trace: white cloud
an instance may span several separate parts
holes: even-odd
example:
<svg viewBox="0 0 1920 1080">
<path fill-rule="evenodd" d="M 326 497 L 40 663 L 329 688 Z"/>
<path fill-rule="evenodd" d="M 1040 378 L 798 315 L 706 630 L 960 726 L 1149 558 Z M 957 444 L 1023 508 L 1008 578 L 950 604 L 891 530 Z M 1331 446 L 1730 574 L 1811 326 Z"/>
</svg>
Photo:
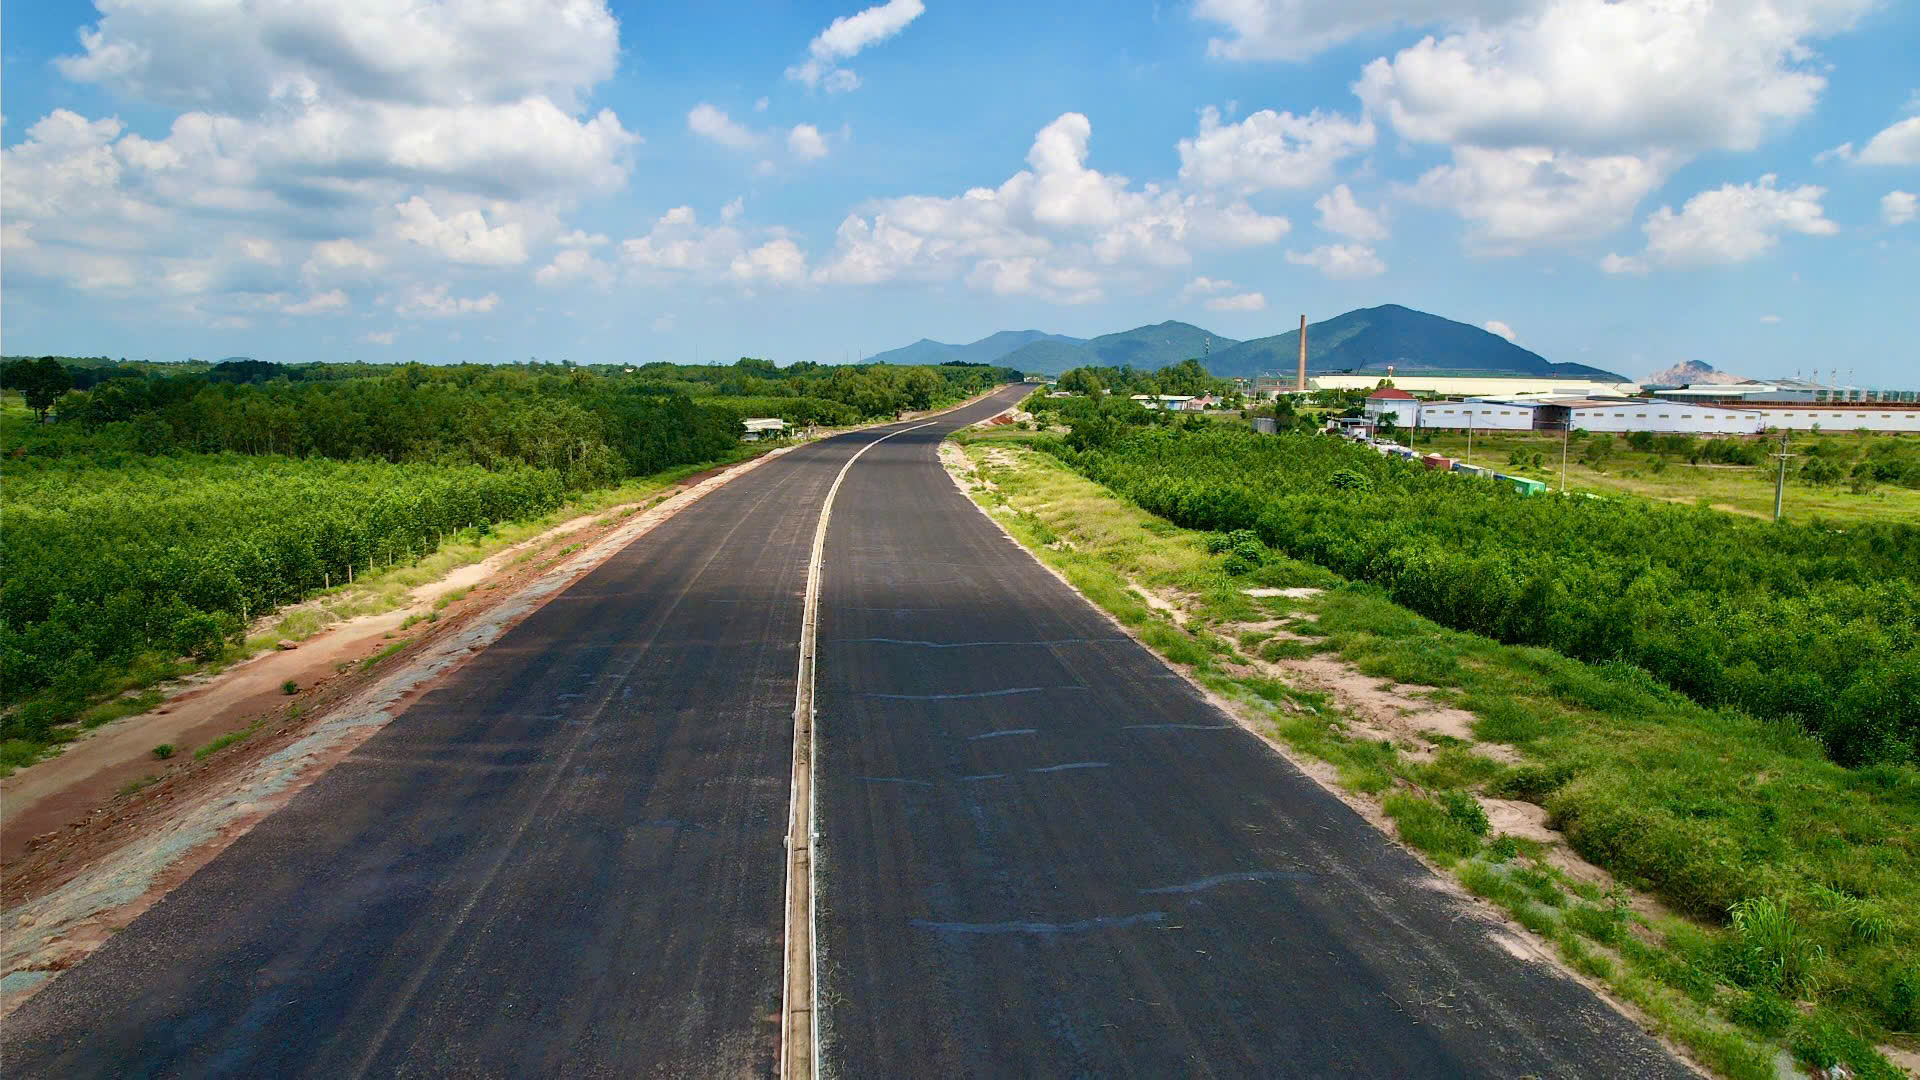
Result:
<svg viewBox="0 0 1920 1080">
<path fill-rule="evenodd" d="M 721 212 L 722 223 L 732 223 L 741 217 L 744 212 L 744 196 L 738 196 L 724 205 Z"/>
<path fill-rule="evenodd" d="M 787 235 L 777 235 L 766 243 L 741 253 L 730 261 L 729 271 L 736 280 L 748 283 L 763 281 L 779 284 L 795 284 L 805 281 L 807 274 L 805 255 L 795 242 Z"/>
<path fill-rule="evenodd" d="M 669 332 L 675 327 L 676 321 L 675 315 L 671 313 L 664 313 L 655 317 L 650 324 L 652 330 L 657 333 Z"/>
<path fill-rule="evenodd" d="M 1517 336 L 1509 325 L 1499 320 L 1489 320 L 1483 323 L 1484 329 L 1505 339 L 1511 343 L 1517 343 Z"/>
<path fill-rule="evenodd" d="M 1837 234 L 1838 226 L 1826 218 L 1820 201 L 1825 189 L 1810 184 L 1786 190 L 1775 187 L 1776 177 L 1769 173 L 1753 184 L 1727 185 L 1692 196 L 1678 214 L 1665 205 L 1649 217 L 1643 227 L 1649 241 L 1642 256 L 1627 257 L 1611 254 L 1602 260 L 1602 268 L 1610 273 L 1642 272 L 1654 265 L 1682 267 L 1731 264 L 1751 260 L 1776 247 L 1780 235 L 1787 232 L 1816 236 Z"/>
<path fill-rule="evenodd" d="M 361 343 L 387 346 L 394 345 L 396 335 L 394 331 L 370 331 L 358 338 Z"/>
<path fill-rule="evenodd" d="M 610 241 L 606 235 L 597 233 L 591 234 L 579 229 L 575 229 L 557 238 L 554 242 L 558 245 L 564 247 L 592 248 L 605 245 Z"/>
<path fill-rule="evenodd" d="M 414 286 L 394 303 L 394 310 L 398 315 L 443 318 L 491 312 L 500 304 L 500 297 L 493 292 L 479 297 L 456 297 L 450 295 L 450 287 L 445 281 L 432 286 Z"/>
<path fill-rule="evenodd" d="M 1210 298 L 1205 304 L 1208 310 L 1222 312 L 1248 312 L 1264 310 L 1268 303 L 1261 292 L 1250 292 L 1240 294 Z"/>
<path fill-rule="evenodd" d="M 612 267 L 592 256 L 587 249 L 575 247 L 561 250 L 549 264 L 536 270 L 534 278 L 538 285 L 555 286 L 577 281 L 585 281 L 603 288 L 610 284 L 614 275 Z"/>
<path fill-rule="evenodd" d="M 1416 141 L 1501 146 L 1539 144 L 1600 156 L 1657 145 L 1675 149 L 1751 149 L 1769 134 L 1810 113 L 1826 81 L 1809 62 L 1808 38 L 1848 28 L 1869 0 L 1732 0 L 1723 4 L 1661 0 L 1549 0 L 1537 10 L 1497 24 L 1478 24 L 1438 39 L 1431 37 L 1366 67 L 1354 91 L 1401 134 Z"/>
<path fill-rule="evenodd" d="M 34 242 L 28 250 L 9 245 L 9 275 L 120 294 L 180 314 L 229 322 L 279 296 L 278 309 L 314 313 L 349 309 L 333 297 L 366 287 L 375 272 L 395 280 L 443 272 L 448 260 L 487 268 L 523 262 L 529 246 L 561 232 L 560 216 L 582 198 L 624 186 L 635 137 L 609 109 L 588 116 L 582 103 L 618 63 L 618 25 L 602 0 L 451 4 L 412 0 L 348 0 L 326 5 L 192 3 L 185 0 L 112 0 L 82 37 L 82 52 L 56 64 L 68 78 L 101 85 L 139 107 L 184 108 L 161 139 L 125 133 L 118 122 L 54 109 L 0 159 L 0 227 Z M 311 248 L 305 261 L 281 255 Z"/>
<path fill-rule="evenodd" d="M 1231 189 L 1245 193 L 1265 190 L 1303 188 L 1323 183 L 1331 176 L 1336 162 L 1373 146 L 1376 135 L 1373 123 L 1364 116 L 1356 121 L 1317 110 L 1305 116 L 1261 110 L 1236 123 L 1223 123 L 1219 109 L 1209 106 L 1202 110 L 1198 135 L 1178 142 L 1181 181 L 1200 186 Z"/>
<path fill-rule="evenodd" d="M 455 262 L 489 266 L 517 265 L 527 259 L 525 230 L 518 221 L 490 227 L 485 213 L 475 207 L 461 210 L 442 218 L 425 198 L 416 196 L 393 208 L 396 216 L 394 231 L 399 238 L 434 251 Z"/>
<path fill-rule="evenodd" d="M 1588 157 L 1537 147 L 1519 147 L 1500 151 L 1462 145 L 1453 149 L 1453 164 L 1434 168 L 1422 176 L 1406 193 L 1414 200 L 1451 209 L 1470 222 L 1469 247 L 1482 254 L 1507 254 L 1604 234 L 1628 222 L 1639 200 L 1663 182 L 1672 165 L 1670 158 L 1627 155 Z"/>
<path fill-rule="evenodd" d="M 1190 281 L 1181 291 L 1180 298 L 1186 300 L 1198 295 L 1208 295 L 1228 291 L 1235 287 L 1233 281 L 1199 276 Z"/>
<path fill-rule="evenodd" d="M 1388 231 L 1380 214 L 1360 206 L 1347 185 L 1341 184 L 1332 189 L 1313 204 L 1319 214 L 1317 223 L 1321 229 L 1363 243 L 1377 242 L 1386 239 Z"/>
<path fill-rule="evenodd" d="M 1920 196 L 1900 190 L 1894 190 L 1882 197 L 1879 202 L 1882 219 L 1886 224 L 1896 226 L 1913 222 L 1920 213 Z"/>
<path fill-rule="evenodd" d="M 1209 39 L 1208 54 L 1238 60 L 1304 60 L 1328 48 L 1360 36 L 1400 26 L 1417 26 L 1470 17 L 1494 18 L 1529 6 L 1528 0 L 1455 0 L 1449 3 L 1436 3 L 1431 0 L 1361 0 L 1344 3 L 1314 2 L 1310 0 L 1201 0 L 1194 6 L 1194 17 L 1224 25 L 1233 36 Z"/>
<path fill-rule="evenodd" d="M 672 208 L 657 221 L 646 235 L 627 239 L 622 246 L 623 259 L 639 273 L 657 278 L 666 275 L 687 275 L 704 282 L 795 284 L 806 279 L 805 255 L 785 229 L 764 230 L 762 241 L 755 245 L 745 230 L 734 222 L 741 216 L 734 201 L 723 212 L 724 223 L 718 226 L 703 226 L 690 206 Z"/>
<path fill-rule="evenodd" d="M 1678 167 L 1708 151 L 1744 151 L 1811 114 L 1827 82 L 1813 42 L 1849 28 L 1873 0 L 1530 0 L 1494 17 L 1461 19 L 1456 29 L 1368 63 L 1353 89 L 1370 111 L 1410 142 L 1447 145 L 1455 163 L 1429 172 L 1412 190 L 1416 198 L 1454 210 L 1469 221 L 1468 247 L 1482 254 L 1507 254 L 1586 239 L 1616 228 Z"/>
<path fill-rule="evenodd" d="M 286 305 L 282 309 L 286 314 L 305 315 L 344 310 L 350 306 L 349 299 L 345 293 L 337 288 L 326 292 L 313 294 L 305 300 Z"/>
<path fill-rule="evenodd" d="M 1767 314 L 1761 316 L 1758 321 L 1763 324 L 1779 324 L 1783 319 L 1777 314 Z"/>
<path fill-rule="evenodd" d="M 1855 160 L 1863 164 L 1882 165 L 1920 165 L 1920 116 L 1913 116 L 1900 121 L 1879 132 L 1859 152 Z"/>
<path fill-rule="evenodd" d="M 191 109 L 214 107 L 239 115 L 264 114 L 288 104 L 324 99 L 363 99 L 415 104 L 506 103 L 542 96 L 572 107 L 586 88 L 613 75 L 619 57 L 618 24 L 603 0 L 461 4 L 398 0 L 335 0 L 329 3 L 207 3 L 188 0 L 102 0 L 100 22 L 80 32 L 84 52 L 55 62 L 68 79 L 103 84 L 136 99 Z"/>
<path fill-rule="evenodd" d="M 738 123 L 730 119 L 725 110 L 708 103 L 700 103 L 688 112 L 687 123 L 690 131 L 733 149 L 750 149 L 761 143 L 761 137 Z"/>
<path fill-rule="evenodd" d="M 1360 244 L 1333 244 L 1319 246 L 1306 253 L 1287 251 L 1285 257 L 1290 264 L 1309 266 L 1318 270 L 1326 277 L 1334 279 L 1351 279 L 1375 276 L 1384 273 L 1387 267 L 1371 248 Z"/>
<path fill-rule="evenodd" d="M 849 91 L 859 86 L 858 76 L 850 70 L 836 66 L 838 62 L 849 59 L 869 47 L 893 37 L 924 12 L 923 0 L 889 0 L 849 16 L 838 17 L 810 42 L 808 60 L 787 70 L 787 78 L 833 93 Z"/>
<path fill-rule="evenodd" d="M 903 278 L 930 280 L 960 278 L 977 288 L 1068 303 L 1084 302 L 1099 293 L 1106 276 L 1140 277 L 1156 268 L 1186 265 L 1193 250 L 1260 246 L 1278 241 L 1290 228 L 1287 219 L 1260 214 L 1243 202 L 1130 181 L 1086 166 L 1092 127 L 1084 115 L 1067 112 L 1037 133 L 1023 169 L 995 188 L 974 188 L 957 197 L 909 196 L 878 200 L 841 222 L 834 256 L 815 271 L 816 281 L 861 285 Z"/>
<path fill-rule="evenodd" d="M 787 138 L 787 145 L 790 152 L 798 157 L 811 160 L 825 157 L 829 151 L 827 143 L 815 126 L 803 123 L 792 128 Z"/>
<path fill-rule="evenodd" d="M 755 112 L 765 112 L 769 106 L 769 97 L 763 96 L 755 100 L 753 107 Z"/>
</svg>

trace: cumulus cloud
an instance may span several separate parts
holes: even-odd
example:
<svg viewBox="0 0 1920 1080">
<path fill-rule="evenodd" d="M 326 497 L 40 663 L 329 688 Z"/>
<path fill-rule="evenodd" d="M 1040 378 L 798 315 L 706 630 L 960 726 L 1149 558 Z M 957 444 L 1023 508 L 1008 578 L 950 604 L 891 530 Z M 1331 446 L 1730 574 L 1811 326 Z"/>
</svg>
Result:
<svg viewBox="0 0 1920 1080">
<path fill-rule="evenodd" d="M 1826 81 L 1807 61 L 1807 38 L 1845 28 L 1869 5 L 1865 0 L 1740 0 L 1728 3 L 1672 3 L 1665 0 L 1552 0 L 1535 13 L 1422 42 L 1367 65 L 1354 91 L 1402 134 L 1417 141 L 1490 145 L 1551 144 L 1600 155 L 1653 143 L 1686 149 L 1753 149 L 1766 135 L 1810 113 Z"/>
<path fill-rule="evenodd" d="M 1913 116 L 1898 122 L 1878 133 L 1859 152 L 1855 160 L 1863 164 L 1878 165 L 1920 165 L 1920 116 Z"/>
<path fill-rule="evenodd" d="M 1649 216 L 1643 227 L 1648 239 L 1646 250 L 1641 256 L 1607 255 L 1601 267 L 1609 273 L 1643 272 L 1653 266 L 1691 267 L 1732 264 L 1751 260 L 1773 249 L 1783 233 L 1823 236 L 1838 233 L 1838 226 L 1826 217 L 1820 201 L 1825 189 L 1810 185 L 1787 189 L 1776 188 L 1776 176 L 1769 174 L 1750 184 L 1727 185 L 1692 196 L 1677 213 L 1668 205 Z"/>
<path fill-rule="evenodd" d="M 289 103 L 328 99 L 362 99 L 414 104 L 510 103 L 540 96 L 573 107 L 587 88 L 613 75 L 619 55 L 618 25 L 603 0 L 462 4 L 409 0 L 339 0 L 321 5 L 294 3 L 201 3 L 190 0 L 101 2 L 102 19 L 80 33 L 83 53 L 59 59 L 55 65 L 70 80 L 103 84 L 136 99 L 191 109 L 212 107 L 239 115 L 263 114 Z"/>
<path fill-rule="evenodd" d="M 867 284 L 904 278 L 934 280 L 958 277 L 979 288 L 1070 303 L 1088 301 L 1108 274 L 1135 275 L 1153 268 L 1186 265 L 1193 250 L 1253 247 L 1277 242 L 1290 228 L 1285 218 L 1263 215 L 1237 199 L 1144 185 L 1087 166 L 1092 125 L 1082 113 L 1065 113 L 1036 134 L 1024 168 L 996 188 L 974 188 L 957 197 L 909 196 L 879 200 L 841 222 L 833 257 L 814 272 L 822 282 Z"/>
<path fill-rule="evenodd" d="M 350 302 L 346 294 L 338 288 L 321 293 L 316 293 L 303 300 L 287 304 L 282 309 L 285 313 L 295 315 L 307 315 L 344 310 L 350 306 Z"/>
<path fill-rule="evenodd" d="M 1468 246 L 1481 254 L 1510 254 L 1604 234 L 1626 223 L 1641 199 L 1660 185 L 1672 167 L 1672 159 L 1664 154 L 1589 157 L 1536 146 L 1497 150 L 1460 145 L 1453 150 L 1453 163 L 1427 171 L 1405 193 L 1415 201 L 1451 209 L 1470 223 Z"/>
<path fill-rule="evenodd" d="M 309 5 L 274 2 L 242 5 L 142 0 L 101 5 L 103 16 L 81 34 L 82 51 L 55 65 L 69 79 L 96 84 L 143 106 L 181 109 L 162 138 L 125 133 L 118 122 L 55 109 L 0 154 L 0 228 L 34 241 L 31 250 L 9 250 L 9 276 L 148 299 L 185 313 L 233 320 L 233 308 L 278 295 L 303 313 L 346 310 L 376 272 L 392 280 L 444 273 L 447 262 L 493 268 L 524 262 L 528 246 L 560 232 L 560 215 L 583 198 L 624 186 L 636 137 L 607 109 L 588 115 L 581 103 L 618 62 L 618 26 L 602 0 L 477 5 L 378 0 Z M 308 258 L 260 258 L 259 251 L 308 249 L 315 235 L 337 238 L 310 246 Z"/>
<path fill-rule="evenodd" d="M 786 77 L 812 88 L 825 88 L 829 93 L 849 91 L 859 86 L 859 79 L 855 72 L 837 65 L 868 48 L 895 36 L 925 11 L 923 0 L 889 0 L 851 15 L 839 17 L 811 40 L 807 60 L 787 70 Z"/>
<path fill-rule="evenodd" d="M 1235 60 L 1276 60 L 1299 61 L 1353 38 L 1398 26 L 1418 26 L 1473 17 L 1494 18 L 1529 7 L 1527 0 L 1454 0 L 1448 3 L 1435 3 L 1430 0 L 1363 0 L 1346 3 L 1327 3 L 1310 0 L 1201 0 L 1194 6 L 1194 17 L 1223 25 L 1231 36 L 1209 39 L 1208 54 Z"/>
<path fill-rule="evenodd" d="M 613 268 L 593 256 L 585 247 L 569 247 L 558 252 L 549 264 L 536 270 L 534 277 L 536 283 L 545 286 L 558 286 L 581 281 L 601 287 L 611 284 L 614 274 Z"/>
<path fill-rule="evenodd" d="M 731 281 L 742 284 L 796 284 L 806 279 L 806 256 L 791 235 L 782 229 L 763 230 L 761 242 L 736 222 L 740 212 L 730 203 L 720 226 L 703 226 L 691 206 L 674 207 L 661 216 L 646 234 L 626 240 L 622 246 L 623 260 L 639 274 L 654 279 L 683 275 L 704 282 Z"/>
<path fill-rule="evenodd" d="M 436 251 L 451 261 L 486 266 L 511 266 L 526 261 L 527 249 L 523 226 L 518 221 L 490 226 L 486 214 L 479 209 L 469 208 L 452 213 L 443 218 L 424 197 L 416 196 L 394 208 L 395 218 L 394 233 L 402 239 L 424 248 Z"/>
<path fill-rule="evenodd" d="M 1517 343 L 1517 336 L 1509 325 L 1499 320 L 1489 320 L 1483 323 L 1483 328 L 1489 332 L 1501 337 L 1512 343 Z"/>
<path fill-rule="evenodd" d="M 1268 303 L 1261 292 L 1248 292 L 1239 294 L 1213 297 L 1207 300 L 1205 305 L 1208 310 L 1220 312 L 1248 312 L 1264 310 Z"/>
<path fill-rule="evenodd" d="M 1894 190 L 1883 196 L 1879 202 L 1882 219 L 1886 224 L 1897 226 L 1913 222 L 1920 213 L 1920 196 L 1902 190 Z"/>
<path fill-rule="evenodd" d="M 1774 314 L 1765 314 L 1760 317 L 1758 321 L 1763 324 L 1779 324 L 1782 320 L 1781 316 Z"/>
<path fill-rule="evenodd" d="M 1360 206 L 1347 185 L 1341 183 L 1314 202 L 1318 214 L 1317 223 L 1321 229 L 1363 243 L 1376 242 L 1386 239 L 1388 231 L 1380 214 Z"/>
<path fill-rule="evenodd" d="M 1305 116 L 1262 109 L 1235 123 L 1223 123 L 1219 109 L 1209 106 L 1202 110 L 1198 134 L 1177 144 L 1181 160 L 1180 179 L 1188 184 L 1243 192 L 1310 187 L 1327 181 L 1338 161 L 1371 148 L 1376 138 L 1374 126 L 1366 116 L 1355 120 L 1317 110 Z"/>
<path fill-rule="evenodd" d="M 761 137 L 730 118 L 725 110 L 708 103 L 700 103 L 690 110 L 687 117 L 688 129 L 694 133 L 732 149 L 751 149 L 760 143 Z"/>
<path fill-rule="evenodd" d="M 1233 282 L 1229 280 L 1198 276 L 1181 289 L 1180 298 L 1186 300 L 1198 296 L 1215 294 L 1231 290 L 1235 287 Z"/>
<path fill-rule="evenodd" d="M 1413 191 L 1426 201 L 1452 209 L 1470 221 L 1469 246 L 1484 254 L 1505 254 L 1586 238 L 1619 226 L 1677 167 L 1707 151 L 1745 151 L 1810 114 L 1827 84 L 1812 43 L 1851 26 L 1872 0 L 1730 0 L 1718 3 L 1662 0 L 1534 0 L 1494 18 L 1476 18 L 1367 65 L 1353 89 L 1369 109 L 1410 142 L 1448 145 L 1455 163 L 1427 174 Z"/>
<path fill-rule="evenodd" d="M 394 311 L 401 316 L 416 317 L 445 318 L 491 312 L 500 304 L 500 298 L 495 292 L 478 297 L 458 297 L 450 295 L 450 287 L 445 281 L 435 285 L 412 287 L 393 303 Z"/>
<path fill-rule="evenodd" d="M 1325 277 L 1333 279 L 1352 279 L 1376 276 L 1385 272 L 1387 267 L 1371 248 L 1361 244 L 1331 244 L 1317 247 L 1305 253 L 1289 250 L 1284 257 L 1290 264 L 1314 267 Z"/>
<path fill-rule="evenodd" d="M 815 126 L 803 123 L 792 128 L 788 135 L 787 142 L 789 151 L 797 157 L 810 160 L 825 157 L 829 151 L 826 141 Z"/>
</svg>

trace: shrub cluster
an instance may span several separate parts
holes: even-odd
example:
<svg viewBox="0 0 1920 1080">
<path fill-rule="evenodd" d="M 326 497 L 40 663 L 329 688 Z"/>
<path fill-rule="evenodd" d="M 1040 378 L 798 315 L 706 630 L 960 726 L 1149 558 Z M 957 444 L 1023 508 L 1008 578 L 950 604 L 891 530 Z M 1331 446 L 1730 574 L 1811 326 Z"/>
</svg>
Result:
<svg viewBox="0 0 1920 1080">
<path fill-rule="evenodd" d="M 1382 588 L 1397 602 L 1448 625 L 1512 643 L 1542 645 L 1583 660 L 1627 662 L 1706 704 L 1736 706 L 1757 716 L 1795 720 L 1823 742 L 1832 758 L 1847 765 L 1915 760 L 1920 748 L 1920 525 L 1776 526 L 1707 510 L 1646 501 L 1524 497 L 1494 483 L 1424 469 L 1339 440 L 1306 436 L 1256 436 L 1237 429 L 1117 426 L 1106 416 L 1089 416 L 1066 442 L 1047 445 L 1075 468 L 1183 527 L 1218 531 L 1249 530 L 1271 548 Z"/>
</svg>

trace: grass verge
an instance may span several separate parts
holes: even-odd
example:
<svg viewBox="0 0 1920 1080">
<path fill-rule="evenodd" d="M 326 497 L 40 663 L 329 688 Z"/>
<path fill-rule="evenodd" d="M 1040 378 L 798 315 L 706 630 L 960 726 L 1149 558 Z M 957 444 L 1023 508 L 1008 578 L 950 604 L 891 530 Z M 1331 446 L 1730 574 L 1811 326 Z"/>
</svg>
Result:
<svg viewBox="0 0 1920 1080">
<path fill-rule="evenodd" d="M 1327 762 L 1350 798 L 1371 804 L 1407 843 L 1546 941 L 1569 966 L 1636 1006 L 1654 1029 L 1727 1077 L 1772 1077 L 1781 1050 L 1811 1069 L 1844 1065 L 1855 1076 L 1901 1076 L 1879 1049 L 1920 1050 L 1920 772 L 1906 767 L 1844 770 L 1791 727 L 1697 705 L 1624 665 L 1587 665 L 1543 649 L 1513 647 L 1439 626 L 1325 570 L 1160 520 L 1027 446 L 1028 432 L 966 433 L 964 451 L 978 471 L 971 493 L 1013 536 L 1167 659 L 1232 701 L 1296 753 Z M 1307 688 L 1286 664 L 1301 657 L 1333 658 L 1407 696 L 1472 714 L 1471 738 L 1378 731 L 1327 693 Z M 1489 823 L 1484 807 L 1528 808 L 1553 830 L 1536 836 L 1505 832 Z M 1246 589 L 1322 588 L 1313 596 L 1248 596 Z"/>
</svg>

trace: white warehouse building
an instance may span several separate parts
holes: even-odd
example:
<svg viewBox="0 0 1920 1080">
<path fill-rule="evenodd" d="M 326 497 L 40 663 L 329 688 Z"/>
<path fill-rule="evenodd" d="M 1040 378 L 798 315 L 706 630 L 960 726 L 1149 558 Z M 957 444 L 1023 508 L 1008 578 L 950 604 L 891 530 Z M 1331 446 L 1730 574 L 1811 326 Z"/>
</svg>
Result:
<svg viewBox="0 0 1920 1080">
<path fill-rule="evenodd" d="M 1535 427 L 1535 413 L 1542 403 L 1534 401 L 1523 402 L 1511 401 L 1470 400 L 1456 401 L 1423 402 L 1418 405 L 1417 426 L 1430 429 L 1487 430 L 1528 430 Z"/>
<path fill-rule="evenodd" d="M 1586 400 L 1542 402 L 1541 427 L 1550 430 L 1570 429 L 1612 433 L 1649 432 L 1660 434 L 1746 435 L 1763 433 L 1767 425 L 1760 410 L 1746 410 L 1659 400 L 1636 399 L 1625 401 Z"/>
</svg>

